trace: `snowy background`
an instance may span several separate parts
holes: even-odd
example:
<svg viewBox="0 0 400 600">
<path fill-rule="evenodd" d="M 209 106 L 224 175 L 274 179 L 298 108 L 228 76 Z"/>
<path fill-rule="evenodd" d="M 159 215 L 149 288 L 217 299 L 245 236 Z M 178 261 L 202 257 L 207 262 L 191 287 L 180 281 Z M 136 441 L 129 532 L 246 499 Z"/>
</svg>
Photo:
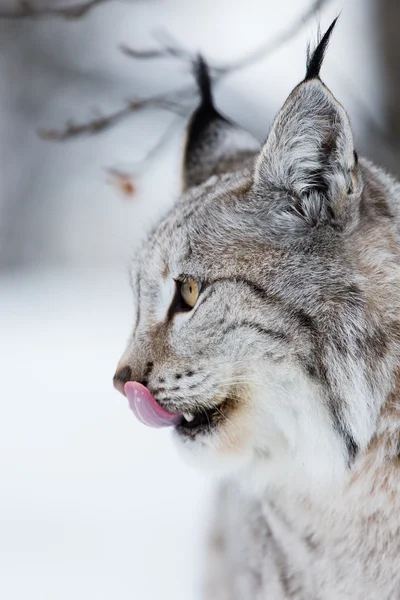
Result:
<svg viewBox="0 0 400 600">
<path fill-rule="evenodd" d="M 0 20 L 0 354 L 0 597 L 5 600 L 199 600 L 212 485 L 208 477 L 181 464 L 166 432 L 148 430 L 134 420 L 123 397 L 112 389 L 112 376 L 131 326 L 132 307 L 127 272 L 129 260 L 151 223 L 176 198 L 179 160 L 184 120 L 179 121 L 162 150 L 143 167 L 141 161 L 176 117 L 154 110 L 136 113 L 105 132 L 60 143 L 40 140 L 37 128 L 62 127 L 69 118 L 80 123 L 121 108 L 125 101 L 191 83 L 189 67 L 174 60 L 136 62 L 122 54 L 118 47 L 124 43 L 142 49 L 155 47 L 154 32 L 165 29 L 189 51 L 201 50 L 211 63 L 224 64 L 242 57 L 278 34 L 306 13 L 310 3 L 302 0 L 147 0 L 133 2 L 104 2 L 80 19 L 66 20 L 58 17 Z M 373 157 L 385 156 L 385 148 L 378 134 L 384 123 L 385 77 L 376 34 L 375 5 L 367 0 L 331 1 L 277 50 L 261 61 L 226 78 L 216 91 L 219 109 L 263 139 L 275 113 L 304 73 L 306 40 L 314 39 L 319 19 L 323 29 L 343 9 L 323 72 L 323 77 L 351 114 L 358 148 Z M 112 166 L 128 174 L 135 193 L 123 194 L 106 170 Z"/>
</svg>

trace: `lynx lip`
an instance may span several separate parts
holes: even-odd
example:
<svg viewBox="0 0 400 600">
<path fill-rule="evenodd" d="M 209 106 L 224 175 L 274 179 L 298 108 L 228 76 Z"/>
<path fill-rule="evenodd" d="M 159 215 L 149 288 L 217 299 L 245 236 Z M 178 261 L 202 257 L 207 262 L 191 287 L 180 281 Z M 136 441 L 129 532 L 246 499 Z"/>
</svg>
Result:
<svg viewBox="0 0 400 600">
<path fill-rule="evenodd" d="M 151 394 L 147 388 L 138 382 L 134 382 L 130 381 L 125 384 L 124 391 L 129 403 L 131 409 L 139 421 L 147 426 L 156 428 L 169 427 L 175 427 L 181 433 L 190 433 L 191 437 L 206 427 L 208 429 L 213 425 L 215 409 L 203 409 L 198 412 L 192 413 L 185 412 L 179 413 L 167 410 L 160 405 Z"/>
<path fill-rule="evenodd" d="M 168 411 L 161 407 L 145 386 L 137 382 L 127 382 L 124 388 L 125 394 L 128 400 L 131 409 L 140 422 L 148 426 L 158 428 L 177 425 L 182 419 L 182 415 L 178 413 Z"/>
</svg>

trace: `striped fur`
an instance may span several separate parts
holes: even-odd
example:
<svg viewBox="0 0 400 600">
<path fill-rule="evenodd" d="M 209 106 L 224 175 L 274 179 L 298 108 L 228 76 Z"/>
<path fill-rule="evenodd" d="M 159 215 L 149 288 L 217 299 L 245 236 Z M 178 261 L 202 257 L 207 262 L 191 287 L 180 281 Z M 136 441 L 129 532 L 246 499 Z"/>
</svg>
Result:
<svg viewBox="0 0 400 600">
<path fill-rule="evenodd" d="M 208 573 L 207 600 L 281 600 L 400 599 L 400 573 L 397 567 L 400 553 L 400 291 L 399 186 L 387 173 L 357 156 L 347 113 L 319 78 L 319 71 L 332 27 L 309 60 L 306 79 L 295 88 L 274 121 L 266 143 L 255 153 L 253 139 L 221 116 L 213 105 L 206 67 L 200 63 L 203 100 L 188 127 L 183 176 L 184 191 L 178 203 L 149 236 L 131 272 L 137 310 L 134 331 L 119 365 L 128 378 L 144 382 L 161 405 L 178 412 L 207 413 L 208 423 L 190 433 L 177 427 L 174 437 L 184 457 L 196 464 L 224 472 L 226 480 L 219 497 Z M 178 283 L 188 277 L 203 283 L 199 299 L 193 310 L 182 310 Z"/>
</svg>

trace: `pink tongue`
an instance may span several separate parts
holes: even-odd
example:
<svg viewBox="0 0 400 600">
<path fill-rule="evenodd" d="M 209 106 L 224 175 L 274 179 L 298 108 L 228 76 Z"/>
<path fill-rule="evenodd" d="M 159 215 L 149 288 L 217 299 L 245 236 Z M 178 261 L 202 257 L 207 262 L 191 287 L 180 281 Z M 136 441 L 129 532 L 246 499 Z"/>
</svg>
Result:
<svg viewBox="0 0 400 600">
<path fill-rule="evenodd" d="M 129 402 L 130 408 L 138 419 L 147 426 L 158 428 L 176 425 L 182 418 L 180 414 L 170 412 L 161 407 L 153 397 L 145 386 L 137 382 L 127 382 L 124 387 L 125 394 Z"/>
</svg>

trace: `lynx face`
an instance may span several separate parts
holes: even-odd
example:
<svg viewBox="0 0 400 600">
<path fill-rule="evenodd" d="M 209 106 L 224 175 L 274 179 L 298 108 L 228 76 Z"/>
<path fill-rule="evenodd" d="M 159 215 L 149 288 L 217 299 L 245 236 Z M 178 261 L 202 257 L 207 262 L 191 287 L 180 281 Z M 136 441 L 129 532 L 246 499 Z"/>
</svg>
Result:
<svg viewBox="0 0 400 600">
<path fill-rule="evenodd" d="M 115 386 L 126 394 L 136 415 L 149 426 L 173 426 L 175 439 L 185 455 L 198 462 L 231 469 L 260 465 L 274 482 L 307 476 L 317 482 L 335 479 L 345 473 L 358 451 L 369 443 L 382 402 L 388 391 L 388 374 L 391 369 L 391 339 L 374 311 L 370 286 L 364 268 L 360 240 L 375 223 L 370 213 L 367 228 L 361 205 L 364 167 L 354 152 L 351 130 L 346 113 L 318 77 L 319 69 L 330 29 L 309 61 L 306 79 L 295 88 L 276 118 L 263 149 L 256 154 L 254 140 L 218 114 L 213 105 L 205 66 L 200 62 L 198 75 L 204 99 L 189 124 L 184 166 L 185 189 L 178 204 L 149 237 L 131 270 L 136 312 L 133 333 L 115 374 Z"/>
<path fill-rule="evenodd" d="M 156 401 L 164 408 L 182 416 L 175 425 L 175 437 L 185 451 L 212 462 L 217 454 L 221 463 L 244 463 L 258 457 L 268 460 L 298 453 L 298 459 L 304 461 L 306 452 L 334 457 L 333 448 L 340 458 L 339 469 L 348 458 L 354 447 L 342 445 L 340 439 L 343 433 L 337 416 L 324 396 L 314 330 L 317 326 L 307 307 L 313 287 L 323 286 L 325 294 L 330 294 L 326 274 L 331 258 L 300 256 L 264 235 L 258 224 L 265 220 L 262 203 L 254 197 L 248 173 L 230 178 L 210 191 L 198 192 L 196 199 L 189 193 L 180 206 L 160 225 L 139 256 L 132 276 L 137 306 L 136 323 L 133 336 L 121 364 L 131 368 L 130 378 L 144 383 Z M 347 278 L 350 282 L 343 286 L 343 299 L 336 300 L 342 308 L 354 300 L 355 277 L 339 254 L 337 261 L 343 262 L 335 278 L 333 293 L 341 294 L 340 279 Z M 186 297 L 186 286 L 196 290 L 194 298 Z M 312 271 L 318 274 L 312 282 Z"/>
</svg>

